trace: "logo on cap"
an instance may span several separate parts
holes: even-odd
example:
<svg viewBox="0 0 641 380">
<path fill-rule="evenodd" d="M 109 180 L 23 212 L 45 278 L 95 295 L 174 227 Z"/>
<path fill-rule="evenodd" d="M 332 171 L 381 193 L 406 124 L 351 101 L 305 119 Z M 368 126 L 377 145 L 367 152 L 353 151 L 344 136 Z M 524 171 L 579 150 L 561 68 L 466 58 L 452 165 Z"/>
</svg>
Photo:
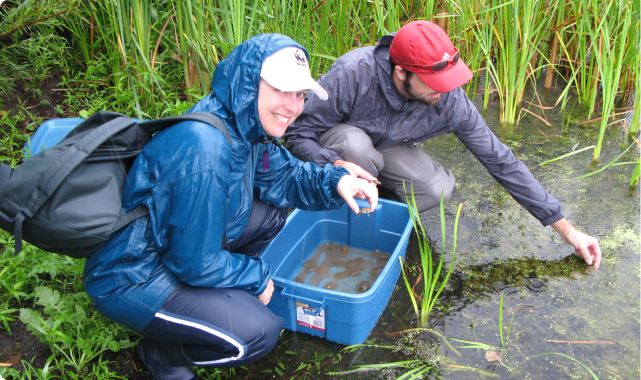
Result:
<svg viewBox="0 0 641 380">
<path fill-rule="evenodd" d="M 442 59 L 443 61 L 445 60 L 447 60 L 452 57 L 446 52 L 445 52 Z"/>
<path fill-rule="evenodd" d="M 303 51 L 297 49 L 297 50 L 294 51 L 294 55 L 297 61 L 299 61 L 298 65 L 305 66 L 307 66 L 307 63 L 305 53 L 304 55 Z"/>
</svg>

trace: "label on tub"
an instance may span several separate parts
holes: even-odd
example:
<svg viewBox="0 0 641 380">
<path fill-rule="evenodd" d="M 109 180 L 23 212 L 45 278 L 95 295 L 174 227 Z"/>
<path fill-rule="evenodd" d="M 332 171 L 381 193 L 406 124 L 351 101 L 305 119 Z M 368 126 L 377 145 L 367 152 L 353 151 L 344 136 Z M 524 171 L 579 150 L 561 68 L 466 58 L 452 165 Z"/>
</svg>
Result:
<svg viewBox="0 0 641 380">
<path fill-rule="evenodd" d="M 322 331 L 325 331 L 325 314 L 323 309 L 319 308 L 311 307 L 307 304 L 296 302 L 297 324 L 306 327 Z"/>
</svg>

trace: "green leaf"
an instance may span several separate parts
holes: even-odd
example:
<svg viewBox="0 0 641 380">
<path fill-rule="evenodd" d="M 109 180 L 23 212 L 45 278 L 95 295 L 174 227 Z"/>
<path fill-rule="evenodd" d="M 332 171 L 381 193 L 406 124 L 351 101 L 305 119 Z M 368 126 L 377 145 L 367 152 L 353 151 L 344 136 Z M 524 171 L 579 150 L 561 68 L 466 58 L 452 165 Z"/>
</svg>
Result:
<svg viewBox="0 0 641 380">
<path fill-rule="evenodd" d="M 302 363 L 301 363 L 295 371 L 299 371 L 308 367 L 308 364 Z"/>
<path fill-rule="evenodd" d="M 111 340 L 107 345 L 108 348 L 112 351 L 116 352 L 120 351 L 121 347 L 120 343 L 117 341 Z"/>
<path fill-rule="evenodd" d="M 89 115 L 87 110 L 83 110 L 79 111 L 79 116 L 83 118 L 88 118 L 89 116 Z"/>
<path fill-rule="evenodd" d="M 277 373 L 282 376 L 285 373 L 282 370 L 277 367 L 274 368 Z"/>
<path fill-rule="evenodd" d="M 292 351 L 287 351 L 284 353 L 292 355 L 297 355 L 297 353 Z"/>
<path fill-rule="evenodd" d="M 75 314 L 81 319 L 86 319 L 86 313 L 84 309 L 79 305 L 74 305 L 75 307 Z"/>
<path fill-rule="evenodd" d="M 60 295 L 58 291 L 51 289 L 47 287 L 39 286 L 35 288 L 35 294 L 38 299 L 37 303 L 44 306 L 53 306 L 57 305 L 60 300 Z"/>
<path fill-rule="evenodd" d="M 40 314 L 32 309 L 26 309 L 22 308 L 24 309 L 20 309 L 20 314 L 19 319 L 26 325 L 28 329 L 31 328 L 33 332 L 34 330 L 43 334 L 48 334 L 48 328 L 44 320 Z"/>
</svg>

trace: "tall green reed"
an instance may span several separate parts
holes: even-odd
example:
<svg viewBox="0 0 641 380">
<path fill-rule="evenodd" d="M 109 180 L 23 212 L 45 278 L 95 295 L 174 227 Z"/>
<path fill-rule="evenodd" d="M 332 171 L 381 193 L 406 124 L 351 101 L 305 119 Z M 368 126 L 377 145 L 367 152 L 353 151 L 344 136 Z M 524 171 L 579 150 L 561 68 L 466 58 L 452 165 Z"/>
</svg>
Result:
<svg viewBox="0 0 641 380">
<path fill-rule="evenodd" d="M 372 45 L 385 33 L 397 30 L 407 21 L 422 18 L 433 20 L 446 29 L 476 76 L 465 88 L 473 97 L 481 86 L 486 108 L 493 92 L 497 94 L 502 107 L 501 121 L 515 122 L 524 90 L 544 66 L 548 67 L 545 84 L 550 87 L 554 72 L 564 75 L 567 85 L 559 99 L 563 108 L 573 92 L 592 111 L 598 104 L 599 85 L 604 88 L 602 104 L 606 112 L 620 83 L 616 76 L 625 75 L 625 83 L 638 83 L 638 48 L 627 35 L 638 35 L 638 6 L 633 0 L 610 0 L 603 4 L 590 0 L 540 2 L 532 0 L 476 0 L 469 2 L 458 0 L 417 2 L 408 0 L 326 0 L 322 2 L 273 0 L 164 0 L 156 2 L 137 0 L 107 0 L 103 2 L 87 1 L 75 7 L 66 26 L 74 35 L 75 46 L 88 72 L 104 66 L 110 75 L 103 81 L 116 92 L 133 91 L 137 101 L 143 106 L 163 96 L 168 86 L 167 75 L 161 68 L 168 65 L 182 67 L 183 91 L 199 95 L 208 91 L 210 79 L 216 64 L 241 42 L 258 33 L 275 32 L 288 35 L 304 45 L 312 56 L 312 71 L 315 76 L 324 73 L 335 59 L 356 47 Z M 635 92 L 635 103 L 639 102 L 639 91 Z M 602 59 L 610 53 L 614 59 Z M 636 123 L 630 133 L 636 133 Z M 623 59 L 616 58 L 623 51 Z"/>
<path fill-rule="evenodd" d="M 593 162 L 599 161 L 605 131 L 609 124 L 609 117 L 614 107 L 614 103 L 620 81 L 624 55 L 626 51 L 632 18 L 632 14 L 629 3 L 624 0 L 611 0 L 604 5 L 596 0 L 591 0 L 590 4 L 595 14 L 595 27 L 588 30 L 591 40 L 591 48 L 592 56 L 596 61 L 600 70 L 600 80 L 602 91 L 602 115 L 597 143 L 594 151 Z M 586 24 L 590 21 L 589 14 L 585 13 L 582 18 Z"/>
<path fill-rule="evenodd" d="M 574 58 L 570 52 L 569 61 L 570 63 L 572 58 L 576 60 L 577 75 L 575 83 L 578 97 L 582 103 L 588 106 L 588 119 L 590 118 L 595 107 L 599 86 L 599 80 L 601 72 L 596 60 L 593 55 L 591 47 L 592 43 L 590 31 L 593 27 L 593 21 L 594 15 L 589 8 L 588 3 L 584 0 L 575 0 L 570 3 L 573 7 L 573 14 L 579 15 L 576 21 L 574 33 L 574 45 L 572 50 L 576 53 Z"/>
<path fill-rule="evenodd" d="M 217 49 L 218 43 L 217 29 L 211 27 L 217 24 L 214 18 L 214 2 L 210 0 L 187 0 L 183 1 L 173 1 L 172 8 L 175 14 L 172 18 L 174 27 L 174 35 L 176 43 L 174 55 L 182 66 L 186 89 L 198 89 L 203 94 L 207 92 L 214 67 L 221 59 Z"/>
<path fill-rule="evenodd" d="M 560 2 L 552 1 L 548 3 L 534 0 L 514 0 L 507 3 L 496 17 L 494 27 L 494 41 L 484 41 L 483 46 L 485 54 L 490 54 L 492 48 L 494 60 L 488 59 L 486 63 L 494 81 L 501 101 L 501 121 L 511 123 L 516 122 L 517 110 L 523 98 L 523 94 L 529 77 L 535 70 L 531 63 L 543 37 L 545 30 L 550 23 L 550 18 L 546 14 L 553 13 Z"/>
<path fill-rule="evenodd" d="M 440 209 L 440 213 L 442 232 L 442 249 L 438 264 L 435 270 L 429 239 L 421 221 L 415 199 L 413 185 L 411 185 L 411 197 L 407 197 L 408 209 L 413 226 L 418 239 L 424 288 L 423 288 L 420 312 L 412 288 L 410 287 L 407 275 L 403 269 L 403 277 L 420 324 L 423 327 L 427 326 L 430 313 L 437 301 L 439 296 L 445 287 L 452 272 L 456 250 L 458 225 L 460 215 L 463 204 L 461 203 L 458 208 L 455 221 L 454 228 L 452 255 L 449 267 L 445 275 L 441 281 L 440 278 L 445 254 L 446 231 L 443 193 L 441 196 Z M 404 183 L 404 188 L 407 195 L 407 190 Z"/>
</svg>

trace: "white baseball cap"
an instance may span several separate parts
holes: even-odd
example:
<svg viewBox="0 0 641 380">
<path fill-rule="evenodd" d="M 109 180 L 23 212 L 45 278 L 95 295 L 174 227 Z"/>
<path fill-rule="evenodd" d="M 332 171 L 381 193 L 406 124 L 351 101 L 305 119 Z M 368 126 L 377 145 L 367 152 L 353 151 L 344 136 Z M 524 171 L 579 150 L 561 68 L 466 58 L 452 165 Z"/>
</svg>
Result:
<svg viewBox="0 0 641 380">
<path fill-rule="evenodd" d="M 314 93 L 323 100 L 328 100 L 328 93 L 311 77 L 309 65 L 304 50 L 294 46 L 290 46 L 278 50 L 266 58 L 262 64 L 261 77 L 272 86 L 282 91 L 298 91 L 308 89 Z"/>
</svg>

